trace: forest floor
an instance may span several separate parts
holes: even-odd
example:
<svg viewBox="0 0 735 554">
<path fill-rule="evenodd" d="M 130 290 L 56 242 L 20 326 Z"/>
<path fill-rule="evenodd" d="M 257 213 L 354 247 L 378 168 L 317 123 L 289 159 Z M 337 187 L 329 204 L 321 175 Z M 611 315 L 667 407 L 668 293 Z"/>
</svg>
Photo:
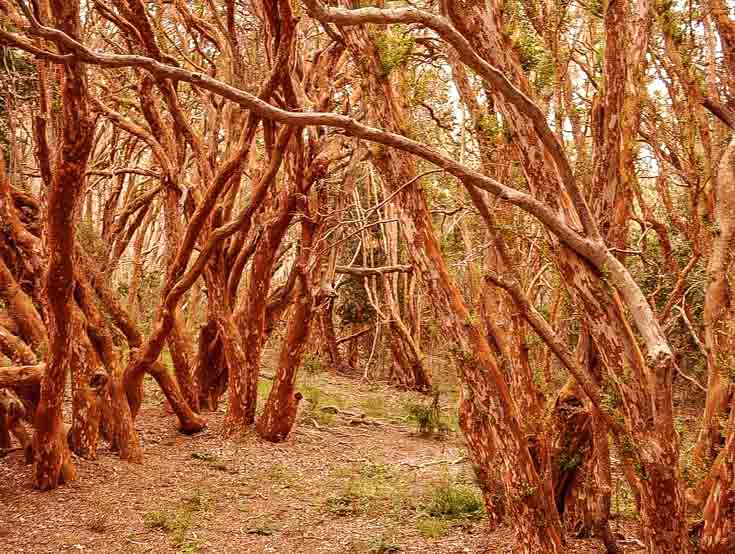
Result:
<svg viewBox="0 0 735 554">
<path fill-rule="evenodd" d="M 409 417 L 410 407 L 427 401 L 418 395 L 325 374 L 305 375 L 300 420 L 285 444 L 264 443 L 253 432 L 232 440 L 221 437 L 224 407 L 207 415 L 208 429 L 192 437 L 179 434 L 174 427 L 175 418 L 164 410 L 161 396 L 152 385 L 136 424 L 146 451 L 143 465 L 127 464 L 103 447 L 96 461 L 75 460 L 79 479 L 52 492 L 40 493 L 31 489 L 31 473 L 18 452 L 0 460 L 0 551 L 4 553 L 36 552 L 215 553 L 504 553 L 513 551 L 512 533 L 505 527 L 489 531 L 479 512 L 480 496 L 455 423 L 447 415 L 448 433 L 440 439 L 419 435 Z M 636 524 L 629 519 L 616 518 L 611 525 L 628 553 L 642 551 L 633 537 Z M 568 553 L 605 552 L 596 541 L 569 540 Z M 263 379 L 261 394 L 269 388 L 269 380 Z M 451 402 L 443 410 L 452 414 Z"/>
</svg>

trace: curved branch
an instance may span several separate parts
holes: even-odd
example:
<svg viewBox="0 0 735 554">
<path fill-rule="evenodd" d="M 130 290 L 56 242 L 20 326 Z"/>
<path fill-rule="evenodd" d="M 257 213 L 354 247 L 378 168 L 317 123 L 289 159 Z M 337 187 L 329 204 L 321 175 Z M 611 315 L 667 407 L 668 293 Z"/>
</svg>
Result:
<svg viewBox="0 0 735 554">
<path fill-rule="evenodd" d="M 315 18 L 323 22 L 329 22 L 345 26 L 362 25 L 366 23 L 384 25 L 400 23 L 407 24 L 420 24 L 434 31 L 455 49 L 461 61 L 490 83 L 503 97 L 529 119 L 547 151 L 553 159 L 565 187 L 572 198 L 585 231 L 590 237 L 599 238 L 599 233 L 583 194 L 577 185 L 571 166 L 558 139 L 547 123 L 546 117 L 540 107 L 508 80 L 502 72 L 477 54 L 469 42 L 446 18 L 411 7 L 386 9 L 369 7 L 356 9 L 349 9 L 326 7 L 317 0 L 303 0 Z"/>
<path fill-rule="evenodd" d="M 139 67 L 147 70 L 158 77 L 188 82 L 233 101 L 263 118 L 294 126 L 328 126 L 343 129 L 348 135 L 393 147 L 418 156 L 442 168 L 464 182 L 486 190 L 535 216 L 566 244 L 576 252 L 594 263 L 600 261 L 603 254 L 598 243 L 584 237 L 565 223 L 555 212 L 532 196 L 502 184 L 495 180 L 470 169 L 418 142 L 406 137 L 362 124 L 349 117 L 332 113 L 306 112 L 293 112 L 275 107 L 245 91 L 203 74 L 165 64 L 148 57 L 136 55 L 117 55 L 94 52 L 59 30 L 42 26 L 36 21 L 28 31 L 53 41 L 73 52 L 77 59 L 87 63 L 109 67 Z M 532 120 L 543 119 L 541 112 Z M 531 105 L 536 106 L 524 96 Z"/>
</svg>

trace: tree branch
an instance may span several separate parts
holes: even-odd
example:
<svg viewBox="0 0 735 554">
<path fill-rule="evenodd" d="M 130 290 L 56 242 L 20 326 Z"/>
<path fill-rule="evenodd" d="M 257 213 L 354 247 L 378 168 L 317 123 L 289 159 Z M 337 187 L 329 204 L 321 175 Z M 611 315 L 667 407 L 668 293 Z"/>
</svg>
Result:
<svg viewBox="0 0 735 554">
<path fill-rule="evenodd" d="M 413 271 L 413 267 L 410 265 L 393 265 L 395 266 L 373 267 L 363 267 L 337 266 L 335 270 L 336 273 L 347 274 L 359 276 L 378 276 L 390 273 L 395 273 L 400 272 L 405 273 L 409 273 Z"/>
</svg>

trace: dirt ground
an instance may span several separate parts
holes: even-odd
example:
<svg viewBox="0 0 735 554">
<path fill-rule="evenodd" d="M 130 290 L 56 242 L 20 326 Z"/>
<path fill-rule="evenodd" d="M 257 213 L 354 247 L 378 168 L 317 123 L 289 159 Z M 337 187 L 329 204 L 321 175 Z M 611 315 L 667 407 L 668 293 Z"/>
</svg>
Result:
<svg viewBox="0 0 735 554">
<path fill-rule="evenodd" d="M 189 438 L 175 431 L 175 417 L 165 412 L 159 393 L 151 392 L 136 423 L 146 450 L 143 465 L 127 464 L 103 447 L 96 461 L 77 460 L 78 480 L 49 493 L 32 490 L 30 469 L 16 452 L 0 460 L 0 552 L 201 553 L 504 553 L 513 551 L 512 533 L 504 528 L 489 531 L 473 509 L 479 497 L 459 434 L 451 432 L 443 439 L 420 436 L 406 415 L 406 405 L 420 401 L 416 395 L 380 389 L 335 376 L 310 376 L 301 388 L 305 398 L 298 427 L 286 443 L 274 445 L 260 440 L 252 433 L 232 440 L 222 438 L 220 431 L 225 409 L 208 415 L 208 430 Z M 641 551 L 635 539 L 630 538 L 631 522 L 613 521 L 613 526 L 627 552 Z M 604 552 L 598 542 L 570 540 L 569 553 Z"/>
</svg>

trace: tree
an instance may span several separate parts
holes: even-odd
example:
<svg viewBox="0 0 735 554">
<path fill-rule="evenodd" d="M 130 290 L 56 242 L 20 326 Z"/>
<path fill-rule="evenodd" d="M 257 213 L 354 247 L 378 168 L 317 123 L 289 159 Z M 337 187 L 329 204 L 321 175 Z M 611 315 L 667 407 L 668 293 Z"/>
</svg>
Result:
<svg viewBox="0 0 735 554">
<path fill-rule="evenodd" d="M 613 463 L 619 464 L 635 497 L 648 552 L 690 552 L 688 515 L 702 509 L 701 548 L 722 553 L 732 546 L 734 421 L 731 351 L 735 345 L 730 277 L 733 267 L 733 23 L 723 1 L 688 7 L 641 1 L 583 5 L 492 1 L 375 3 L 269 0 L 199 4 L 117 0 L 81 10 L 78 3 L 1 2 L 0 42 L 13 54 L 19 84 L 35 62 L 37 97 L 25 107 L 34 132 L 6 123 L 8 174 L 0 173 L 0 350 L 12 363 L 4 381 L 34 414 L 36 485 L 46 490 L 72 475 L 60 409 L 67 374 L 72 367 L 73 415 L 68 442 L 78 455 L 94 457 L 99 433 L 132 462 L 143 458 L 133 424 L 141 409 L 146 373 L 159 384 L 184 433 L 196 433 L 227 391 L 226 434 L 237 434 L 253 425 L 266 440 L 285 441 L 297 419 L 299 368 L 322 354 L 333 369 L 350 374 L 363 365 L 363 378 L 383 375 L 399 386 L 429 393 L 436 378 L 432 354 L 438 334 L 462 384 L 459 418 L 492 521 L 514 526 L 521 552 L 563 552 L 566 532 L 598 536 L 612 553 L 619 550 L 609 526 Z M 702 423 L 691 455 L 680 448 L 678 382 L 706 390 Z M 258 418 L 258 382 L 264 353 L 282 333 L 273 387 Z M 35 148 L 39 190 L 22 182 L 29 144 Z M 118 332 L 128 345 L 126 361 L 117 350 Z M 687 372 L 706 369 L 706 387 Z M 196 353 L 190 340 L 199 325 Z"/>
</svg>

